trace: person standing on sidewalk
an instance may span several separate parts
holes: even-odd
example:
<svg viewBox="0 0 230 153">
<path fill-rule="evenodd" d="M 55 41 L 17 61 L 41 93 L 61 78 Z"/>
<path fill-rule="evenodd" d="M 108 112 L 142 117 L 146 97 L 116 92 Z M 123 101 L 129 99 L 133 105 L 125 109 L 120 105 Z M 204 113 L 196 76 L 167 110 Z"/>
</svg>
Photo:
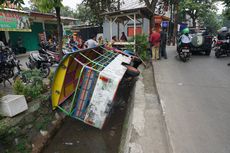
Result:
<svg viewBox="0 0 230 153">
<path fill-rule="evenodd" d="M 160 44 L 160 58 L 163 57 L 166 59 L 167 59 L 166 45 L 167 41 L 167 35 L 166 30 L 167 29 L 163 28 L 160 34 L 161 34 L 161 38 L 159 39 L 161 39 Z"/>
<path fill-rule="evenodd" d="M 152 32 L 150 36 L 150 42 L 152 49 L 151 47 L 152 51 L 152 60 L 157 60 L 161 57 L 159 57 L 159 52 L 160 38 L 160 33 L 156 31 L 155 32 L 155 28 L 152 28 Z"/>
</svg>

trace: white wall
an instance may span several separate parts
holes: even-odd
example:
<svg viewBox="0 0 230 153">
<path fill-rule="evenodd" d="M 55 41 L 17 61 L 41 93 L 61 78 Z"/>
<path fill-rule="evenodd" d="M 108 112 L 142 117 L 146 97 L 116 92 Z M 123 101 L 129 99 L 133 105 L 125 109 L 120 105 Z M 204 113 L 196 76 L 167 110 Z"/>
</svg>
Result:
<svg viewBox="0 0 230 153">
<path fill-rule="evenodd" d="M 103 25 L 103 32 L 104 40 L 106 40 L 110 41 L 111 37 L 110 32 L 110 24 L 108 20 L 106 19 L 105 18 Z M 143 32 L 146 34 L 150 33 L 149 32 L 149 20 L 145 18 L 144 17 L 143 28 Z M 123 24 L 120 24 L 120 35 L 121 37 L 121 33 L 124 32 L 125 32 L 125 33 L 127 37 L 127 29 L 130 24 L 134 25 L 133 24 L 133 21 L 129 21 L 127 25 L 124 28 Z M 118 38 L 118 27 L 117 29 L 118 25 L 115 23 L 113 23 L 112 26 L 112 36 L 117 36 Z M 142 22 L 142 19 L 138 19 L 138 20 Z M 139 23 L 137 20 L 136 23 Z"/>
</svg>

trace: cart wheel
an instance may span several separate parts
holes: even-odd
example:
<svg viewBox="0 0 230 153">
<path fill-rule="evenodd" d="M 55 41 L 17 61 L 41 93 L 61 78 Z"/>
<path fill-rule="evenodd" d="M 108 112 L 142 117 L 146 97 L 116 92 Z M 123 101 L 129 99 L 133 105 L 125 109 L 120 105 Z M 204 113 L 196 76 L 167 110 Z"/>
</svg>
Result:
<svg viewBox="0 0 230 153">
<path fill-rule="evenodd" d="M 127 69 L 126 74 L 129 76 L 133 77 L 137 77 L 140 73 L 141 72 L 137 69 L 129 65 L 125 65 L 125 66 Z"/>
</svg>

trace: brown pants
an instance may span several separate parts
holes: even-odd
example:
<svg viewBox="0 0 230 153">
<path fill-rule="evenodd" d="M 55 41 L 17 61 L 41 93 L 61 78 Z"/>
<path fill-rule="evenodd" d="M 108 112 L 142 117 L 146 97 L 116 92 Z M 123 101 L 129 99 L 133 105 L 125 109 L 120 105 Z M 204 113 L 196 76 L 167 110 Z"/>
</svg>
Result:
<svg viewBox="0 0 230 153">
<path fill-rule="evenodd" d="M 159 59 L 159 47 L 157 46 L 153 46 L 152 49 L 152 60 L 156 60 Z"/>
</svg>

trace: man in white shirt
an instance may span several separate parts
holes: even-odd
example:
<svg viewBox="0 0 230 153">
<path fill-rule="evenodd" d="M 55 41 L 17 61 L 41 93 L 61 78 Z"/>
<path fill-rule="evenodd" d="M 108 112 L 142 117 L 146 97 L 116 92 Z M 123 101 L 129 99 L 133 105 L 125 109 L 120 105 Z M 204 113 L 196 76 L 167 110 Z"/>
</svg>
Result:
<svg viewBox="0 0 230 153">
<path fill-rule="evenodd" d="M 97 46 L 98 46 L 98 42 L 96 40 L 96 36 L 93 36 L 92 38 L 86 41 L 84 45 L 85 45 L 86 48 L 93 48 Z"/>
</svg>

